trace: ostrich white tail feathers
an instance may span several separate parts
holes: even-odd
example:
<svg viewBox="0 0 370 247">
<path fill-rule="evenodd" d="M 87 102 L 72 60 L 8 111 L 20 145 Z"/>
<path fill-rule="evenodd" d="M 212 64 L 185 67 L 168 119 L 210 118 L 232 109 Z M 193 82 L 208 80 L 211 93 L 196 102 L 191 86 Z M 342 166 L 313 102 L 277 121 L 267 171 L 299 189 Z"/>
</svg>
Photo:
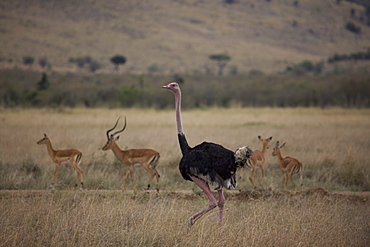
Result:
<svg viewBox="0 0 370 247">
<path fill-rule="evenodd" d="M 219 175 L 215 173 L 211 174 L 202 174 L 196 167 L 192 167 L 191 166 L 190 171 L 196 177 L 205 181 L 212 187 L 216 190 L 221 190 L 223 187 L 227 189 L 235 189 L 237 185 L 235 173 L 230 178 L 226 179 L 224 179 Z"/>
<path fill-rule="evenodd" d="M 236 163 L 238 167 L 244 167 L 245 165 L 249 167 L 250 167 L 250 163 L 249 165 L 248 161 L 253 155 L 253 151 L 247 146 L 243 146 L 245 147 L 238 148 L 235 152 L 234 154 L 235 162 Z"/>
</svg>

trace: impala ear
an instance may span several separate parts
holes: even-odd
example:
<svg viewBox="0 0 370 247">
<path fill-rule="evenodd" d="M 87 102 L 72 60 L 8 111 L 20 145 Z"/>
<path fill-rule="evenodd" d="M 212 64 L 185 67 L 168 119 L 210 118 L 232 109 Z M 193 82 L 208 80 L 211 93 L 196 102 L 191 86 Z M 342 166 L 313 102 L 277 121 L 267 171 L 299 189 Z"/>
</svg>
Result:
<svg viewBox="0 0 370 247">
<path fill-rule="evenodd" d="M 268 138 L 268 141 L 271 141 L 273 137 L 271 136 L 272 137 Z"/>
<path fill-rule="evenodd" d="M 117 135 L 116 140 L 118 140 L 120 136 L 118 136 Z"/>
<path fill-rule="evenodd" d="M 285 142 L 279 147 L 282 148 L 285 146 L 286 142 Z"/>
</svg>

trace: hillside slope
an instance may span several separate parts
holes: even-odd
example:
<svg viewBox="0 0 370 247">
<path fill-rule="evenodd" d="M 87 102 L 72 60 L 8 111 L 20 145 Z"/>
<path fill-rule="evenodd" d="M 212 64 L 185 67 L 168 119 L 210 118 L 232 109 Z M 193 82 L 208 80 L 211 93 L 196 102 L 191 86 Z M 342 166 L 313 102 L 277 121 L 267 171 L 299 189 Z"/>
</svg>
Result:
<svg viewBox="0 0 370 247">
<path fill-rule="evenodd" d="M 365 8 L 352 2 L 329 0 L 268 1 L 256 0 L 240 0 L 233 4 L 226 4 L 220 0 L 168 0 L 158 1 L 114 0 L 110 1 L 88 0 L 71 1 L 15 0 L 0 2 L 0 34 L 1 44 L 0 49 L 1 67 L 9 67 L 22 62 L 23 56 L 46 57 L 55 70 L 74 70 L 74 65 L 67 61 L 72 57 L 89 56 L 105 66 L 101 71 L 112 71 L 113 67 L 108 60 L 113 56 L 122 53 L 128 60 L 122 72 L 144 73 L 151 66 L 161 72 L 184 73 L 204 72 L 215 69 L 215 65 L 207 56 L 217 53 L 226 53 L 232 58 L 228 65 L 237 66 L 238 71 L 243 72 L 254 69 L 271 72 L 284 70 L 288 64 L 304 60 L 321 61 L 337 52 L 341 54 L 368 50 L 370 44 L 370 27 L 365 25 Z M 349 21 L 361 28 L 361 35 L 350 32 L 345 27 Z"/>
</svg>

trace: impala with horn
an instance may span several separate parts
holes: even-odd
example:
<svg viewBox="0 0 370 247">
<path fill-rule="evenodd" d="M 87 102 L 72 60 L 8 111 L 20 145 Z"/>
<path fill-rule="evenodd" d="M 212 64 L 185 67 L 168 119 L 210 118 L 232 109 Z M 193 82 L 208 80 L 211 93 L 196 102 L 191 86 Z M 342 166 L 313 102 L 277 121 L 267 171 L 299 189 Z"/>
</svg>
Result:
<svg viewBox="0 0 370 247">
<path fill-rule="evenodd" d="M 124 125 L 122 129 L 110 134 L 110 132 L 114 130 L 119 122 L 120 118 L 119 117 L 114 126 L 106 132 L 107 142 L 102 149 L 105 151 L 111 149 L 116 157 L 123 165 L 127 166 L 128 170 L 123 179 L 123 190 L 125 190 L 125 185 L 127 177 L 130 175 L 131 177 L 133 188 L 136 192 L 136 186 L 134 174 L 134 165 L 140 165 L 150 174 L 150 178 L 147 187 L 149 191 L 152 180 L 156 176 L 156 190 L 159 191 L 159 183 L 160 175 L 156 169 L 158 162 L 160 158 L 160 154 L 156 151 L 152 149 L 135 149 L 123 150 L 118 146 L 116 142 L 119 138 L 119 136 L 115 137 L 118 134 L 124 131 L 126 127 L 126 116 L 125 118 Z"/>
</svg>

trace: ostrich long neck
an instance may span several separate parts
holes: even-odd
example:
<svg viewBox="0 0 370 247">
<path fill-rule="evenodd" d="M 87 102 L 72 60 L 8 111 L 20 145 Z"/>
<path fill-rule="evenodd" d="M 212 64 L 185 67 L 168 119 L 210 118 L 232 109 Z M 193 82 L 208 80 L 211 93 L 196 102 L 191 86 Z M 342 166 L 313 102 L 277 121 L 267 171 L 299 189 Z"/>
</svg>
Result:
<svg viewBox="0 0 370 247">
<path fill-rule="evenodd" d="M 176 112 L 176 119 L 178 134 L 183 135 L 184 135 L 183 127 L 182 126 L 181 109 L 181 92 L 182 91 L 178 90 L 175 92 L 175 96 Z"/>
<path fill-rule="evenodd" d="M 175 96 L 176 112 L 176 119 L 178 134 L 178 138 L 181 150 L 183 155 L 187 153 L 190 149 L 190 147 L 187 142 L 183 129 L 182 125 L 181 110 L 181 93 L 180 89 L 174 92 Z"/>
</svg>

